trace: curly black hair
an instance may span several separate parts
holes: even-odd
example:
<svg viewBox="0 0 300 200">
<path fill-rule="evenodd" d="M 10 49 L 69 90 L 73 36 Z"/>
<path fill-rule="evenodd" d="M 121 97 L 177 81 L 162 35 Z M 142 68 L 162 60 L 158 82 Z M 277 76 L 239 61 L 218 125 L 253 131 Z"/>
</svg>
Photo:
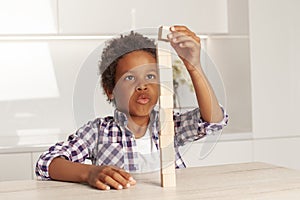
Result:
<svg viewBox="0 0 300 200">
<path fill-rule="evenodd" d="M 127 35 L 122 35 L 118 38 L 115 38 L 111 40 L 106 42 L 106 46 L 103 51 L 101 56 L 101 60 L 99 63 L 99 71 L 101 75 L 101 83 L 104 90 L 113 91 L 115 84 L 115 77 L 116 69 L 118 62 L 122 57 L 131 52 L 141 50 L 150 53 L 156 60 L 156 48 L 155 41 L 138 33 L 132 31 Z M 111 101 L 109 98 L 108 100 L 110 103 Z"/>
</svg>

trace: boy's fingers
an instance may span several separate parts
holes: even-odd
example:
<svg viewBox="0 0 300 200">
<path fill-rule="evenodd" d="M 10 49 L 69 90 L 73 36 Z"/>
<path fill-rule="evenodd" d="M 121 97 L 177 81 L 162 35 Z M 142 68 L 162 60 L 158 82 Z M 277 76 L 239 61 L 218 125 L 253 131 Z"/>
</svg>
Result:
<svg viewBox="0 0 300 200">
<path fill-rule="evenodd" d="M 127 172 L 121 169 L 118 169 L 120 170 L 116 170 L 128 181 L 129 181 L 130 184 L 135 184 L 136 182 L 131 175 Z"/>
<path fill-rule="evenodd" d="M 184 33 L 186 35 L 192 36 L 196 36 L 196 34 L 185 26 L 172 26 L 171 28 L 170 26 L 170 31 L 173 32 L 177 32 Z"/>
<path fill-rule="evenodd" d="M 192 33 L 193 32 L 189 30 L 186 26 L 175 25 L 170 27 L 170 31 L 179 31 L 177 32 L 187 31 Z"/>
<path fill-rule="evenodd" d="M 171 32 L 171 35 L 175 37 L 177 35 L 183 35 L 188 36 L 194 38 L 195 36 L 196 35 L 192 32 L 190 32 L 186 30 L 182 31 L 175 31 Z"/>
<path fill-rule="evenodd" d="M 186 41 L 184 42 L 179 43 L 179 47 L 184 48 L 193 48 L 195 46 L 194 42 Z"/>
<path fill-rule="evenodd" d="M 195 33 L 190 30 L 185 26 L 173 26 L 171 27 L 170 28 L 171 33 L 172 31 L 171 35 L 174 37 L 176 36 L 176 32 L 178 34 L 185 34 L 183 35 L 189 36 L 195 40 L 199 43 L 200 43 L 200 39 Z"/>
<path fill-rule="evenodd" d="M 130 187 L 132 183 L 133 186 L 135 183 L 132 178 L 131 175 L 122 169 L 115 167 L 111 167 L 109 171 L 108 169 L 105 173 L 105 175 L 106 175 L 113 179 L 115 182 L 108 182 L 106 183 L 111 183 L 115 184 L 112 186 L 117 189 L 121 189 Z M 116 181 L 119 185 L 115 185 L 117 184 L 115 183 Z M 109 181 L 111 180 L 109 179 L 108 179 Z M 106 179 L 105 181 L 107 181 Z"/>
<path fill-rule="evenodd" d="M 112 166 L 112 170 L 113 169 L 119 173 L 125 178 L 128 180 L 131 178 L 133 177 L 130 175 L 131 174 L 122 169 L 114 166 Z"/>
<path fill-rule="evenodd" d="M 177 37 L 173 37 L 171 40 L 171 42 L 175 43 L 179 43 L 189 41 L 190 42 L 197 43 L 194 39 L 185 35 L 178 35 Z"/>
<path fill-rule="evenodd" d="M 88 183 L 92 186 L 98 189 L 105 190 L 109 190 L 110 188 L 114 188 L 118 190 L 130 187 L 130 186 L 135 184 L 136 183 L 132 181 L 133 179 L 129 173 L 120 168 L 111 166 L 102 166 L 100 167 L 96 167 L 95 166 L 94 171 L 92 171 L 89 177 Z"/>
<path fill-rule="evenodd" d="M 99 180 L 98 179 L 95 183 L 95 185 L 92 185 L 96 188 L 102 190 L 108 190 L 111 188 L 109 186 L 103 183 Z"/>
<path fill-rule="evenodd" d="M 119 173 L 119 171 L 111 171 L 110 174 L 111 177 L 116 181 L 122 185 L 122 187 L 130 187 L 130 184 L 128 182 L 127 178 L 126 178 Z"/>
<path fill-rule="evenodd" d="M 188 33 L 176 32 L 172 32 L 174 33 L 170 33 L 168 36 L 169 40 L 172 40 L 170 41 L 175 42 L 174 39 L 176 40 L 180 40 L 182 38 L 186 40 L 193 40 L 198 43 L 200 43 L 200 38 L 198 36 L 189 34 Z"/>
<path fill-rule="evenodd" d="M 200 43 L 197 42 L 189 37 L 185 36 L 179 36 L 179 37 L 171 39 L 171 45 L 175 48 L 179 47 L 180 48 L 191 48 L 189 49 L 197 48 L 197 50 L 200 46 Z"/>
<path fill-rule="evenodd" d="M 114 174 L 106 175 L 104 174 L 100 176 L 100 180 L 104 183 L 116 189 L 123 189 L 123 185 L 117 180 L 116 180 L 114 176 L 115 176 Z"/>
</svg>

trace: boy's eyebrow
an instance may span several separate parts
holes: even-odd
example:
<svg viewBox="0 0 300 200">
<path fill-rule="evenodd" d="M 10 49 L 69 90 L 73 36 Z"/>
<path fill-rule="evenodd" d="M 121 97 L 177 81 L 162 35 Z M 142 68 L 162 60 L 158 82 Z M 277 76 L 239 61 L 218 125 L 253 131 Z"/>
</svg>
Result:
<svg viewBox="0 0 300 200">
<path fill-rule="evenodd" d="M 129 71 L 125 71 L 123 74 L 123 75 L 132 74 L 139 73 L 137 70 L 137 72 L 133 70 L 127 70 Z M 145 73 L 154 73 L 158 74 L 158 70 L 153 69 L 145 71 Z"/>
<path fill-rule="evenodd" d="M 153 72 L 158 73 L 158 70 L 154 69 L 150 69 L 152 70 L 148 70 L 148 72 Z"/>
<path fill-rule="evenodd" d="M 158 73 L 158 69 L 157 68 L 153 69 L 155 68 L 147 68 L 147 69 L 143 71 L 148 72 L 154 72 Z M 127 70 L 123 72 L 123 74 L 128 73 L 133 73 L 137 71 L 138 73 L 139 71 L 139 69 L 130 69 L 132 70 Z"/>
</svg>

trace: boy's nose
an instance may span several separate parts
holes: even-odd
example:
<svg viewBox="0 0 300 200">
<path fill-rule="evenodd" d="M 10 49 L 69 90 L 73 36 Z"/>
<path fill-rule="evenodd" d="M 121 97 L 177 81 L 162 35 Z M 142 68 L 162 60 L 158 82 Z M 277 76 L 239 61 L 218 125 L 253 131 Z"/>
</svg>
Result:
<svg viewBox="0 0 300 200">
<path fill-rule="evenodd" d="M 142 91 L 147 90 L 147 84 L 141 84 L 137 86 L 136 89 L 138 91 Z"/>
</svg>

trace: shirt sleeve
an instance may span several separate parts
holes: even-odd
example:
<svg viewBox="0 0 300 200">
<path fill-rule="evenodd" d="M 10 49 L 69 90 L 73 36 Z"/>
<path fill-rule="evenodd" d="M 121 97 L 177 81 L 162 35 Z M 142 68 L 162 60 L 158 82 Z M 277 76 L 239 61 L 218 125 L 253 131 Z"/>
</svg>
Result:
<svg viewBox="0 0 300 200">
<path fill-rule="evenodd" d="M 54 158 L 58 157 L 62 157 L 73 162 L 80 162 L 80 163 L 84 162 L 86 158 L 91 156 L 92 152 L 92 148 L 93 150 L 97 140 L 98 132 L 100 124 L 100 119 L 96 119 L 96 120 L 88 122 L 87 124 L 80 128 L 73 134 L 68 137 L 67 141 L 57 143 L 49 148 L 48 150 L 41 155 L 36 164 L 36 169 L 35 171 L 38 179 L 45 180 L 49 180 L 50 178 L 48 169 L 51 162 Z"/>
<path fill-rule="evenodd" d="M 174 115 L 175 129 L 175 143 L 177 143 L 177 146 L 181 146 L 187 143 L 187 142 L 191 142 L 202 138 L 206 135 L 214 134 L 214 133 L 223 129 L 223 127 L 227 125 L 228 121 L 228 116 L 222 106 L 221 106 L 223 114 L 223 118 L 220 122 L 216 123 L 211 123 L 207 122 L 201 117 L 199 108 L 189 111 L 185 113 L 181 114 L 178 113 Z"/>
</svg>

